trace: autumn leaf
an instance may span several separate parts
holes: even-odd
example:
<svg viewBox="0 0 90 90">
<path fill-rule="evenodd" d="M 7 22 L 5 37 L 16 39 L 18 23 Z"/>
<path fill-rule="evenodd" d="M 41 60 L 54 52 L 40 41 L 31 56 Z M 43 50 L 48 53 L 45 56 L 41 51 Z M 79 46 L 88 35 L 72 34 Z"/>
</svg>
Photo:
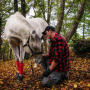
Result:
<svg viewBox="0 0 90 90">
<path fill-rule="evenodd" d="M 3 82 L 1 78 L 0 80 L 0 84 L 3 84 Z"/>
<path fill-rule="evenodd" d="M 90 83 L 89 82 L 87 86 L 90 87 Z"/>
<path fill-rule="evenodd" d="M 77 88 L 77 84 L 74 84 L 74 88 Z"/>
</svg>

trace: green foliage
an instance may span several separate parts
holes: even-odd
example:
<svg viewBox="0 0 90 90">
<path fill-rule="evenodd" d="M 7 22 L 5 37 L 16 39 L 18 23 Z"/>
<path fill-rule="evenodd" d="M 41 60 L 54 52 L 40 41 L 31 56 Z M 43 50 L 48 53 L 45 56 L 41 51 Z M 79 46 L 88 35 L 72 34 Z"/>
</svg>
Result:
<svg viewBox="0 0 90 90">
<path fill-rule="evenodd" d="M 14 58 L 14 56 L 12 52 L 11 54 L 11 49 L 9 45 L 7 40 L 3 40 L 2 46 L 1 47 L 2 57 L 1 57 L 4 61 L 9 59 Z"/>
<path fill-rule="evenodd" d="M 1 48 L 2 48 L 2 53 L 7 53 L 9 49 L 9 45 L 7 40 L 3 40 L 3 44 Z"/>
<path fill-rule="evenodd" d="M 75 0 L 75 3 L 80 3 L 84 0 Z"/>
<path fill-rule="evenodd" d="M 13 1 L 11 0 L 1 0 L 0 3 L 0 17 L 2 20 L 2 32 L 3 32 L 7 18 L 11 15 L 9 14 L 12 14 L 14 10 L 13 5 Z"/>
</svg>

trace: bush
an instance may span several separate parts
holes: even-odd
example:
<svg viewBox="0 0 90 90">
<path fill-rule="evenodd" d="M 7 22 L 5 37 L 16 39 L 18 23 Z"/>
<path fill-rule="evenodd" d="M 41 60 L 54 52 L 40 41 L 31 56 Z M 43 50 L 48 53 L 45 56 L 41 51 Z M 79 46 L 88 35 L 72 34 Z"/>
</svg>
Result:
<svg viewBox="0 0 90 90">
<path fill-rule="evenodd" d="M 88 52 L 90 52 L 90 40 L 84 40 L 86 39 L 81 40 L 77 39 L 79 40 L 73 40 L 73 45 L 72 43 L 73 49 L 74 51 L 79 54 L 84 54 Z"/>
</svg>

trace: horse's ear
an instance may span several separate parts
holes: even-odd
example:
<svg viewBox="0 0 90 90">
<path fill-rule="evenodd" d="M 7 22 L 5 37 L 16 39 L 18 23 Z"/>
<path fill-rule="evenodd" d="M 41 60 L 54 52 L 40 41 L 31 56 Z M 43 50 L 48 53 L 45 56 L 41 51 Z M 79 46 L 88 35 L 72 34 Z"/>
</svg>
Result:
<svg viewBox="0 0 90 90">
<path fill-rule="evenodd" d="M 33 29 L 32 34 L 35 34 L 37 32 L 34 30 Z"/>
</svg>

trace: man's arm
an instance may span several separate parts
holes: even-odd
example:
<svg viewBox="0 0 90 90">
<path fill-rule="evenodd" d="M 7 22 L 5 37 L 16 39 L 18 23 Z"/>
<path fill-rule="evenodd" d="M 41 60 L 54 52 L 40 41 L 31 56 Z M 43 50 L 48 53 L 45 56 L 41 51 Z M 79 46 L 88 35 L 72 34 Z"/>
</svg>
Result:
<svg viewBox="0 0 90 90">
<path fill-rule="evenodd" d="M 53 61 L 52 62 L 49 68 L 51 71 L 57 66 L 57 63 Z"/>
<path fill-rule="evenodd" d="M 57 62 L 56 64 L 53 60 L 48 70 L 43 73 L 44 78 L 45 77 L 49 77 L 48 76 L 57 65 Z"/>
</svg>

